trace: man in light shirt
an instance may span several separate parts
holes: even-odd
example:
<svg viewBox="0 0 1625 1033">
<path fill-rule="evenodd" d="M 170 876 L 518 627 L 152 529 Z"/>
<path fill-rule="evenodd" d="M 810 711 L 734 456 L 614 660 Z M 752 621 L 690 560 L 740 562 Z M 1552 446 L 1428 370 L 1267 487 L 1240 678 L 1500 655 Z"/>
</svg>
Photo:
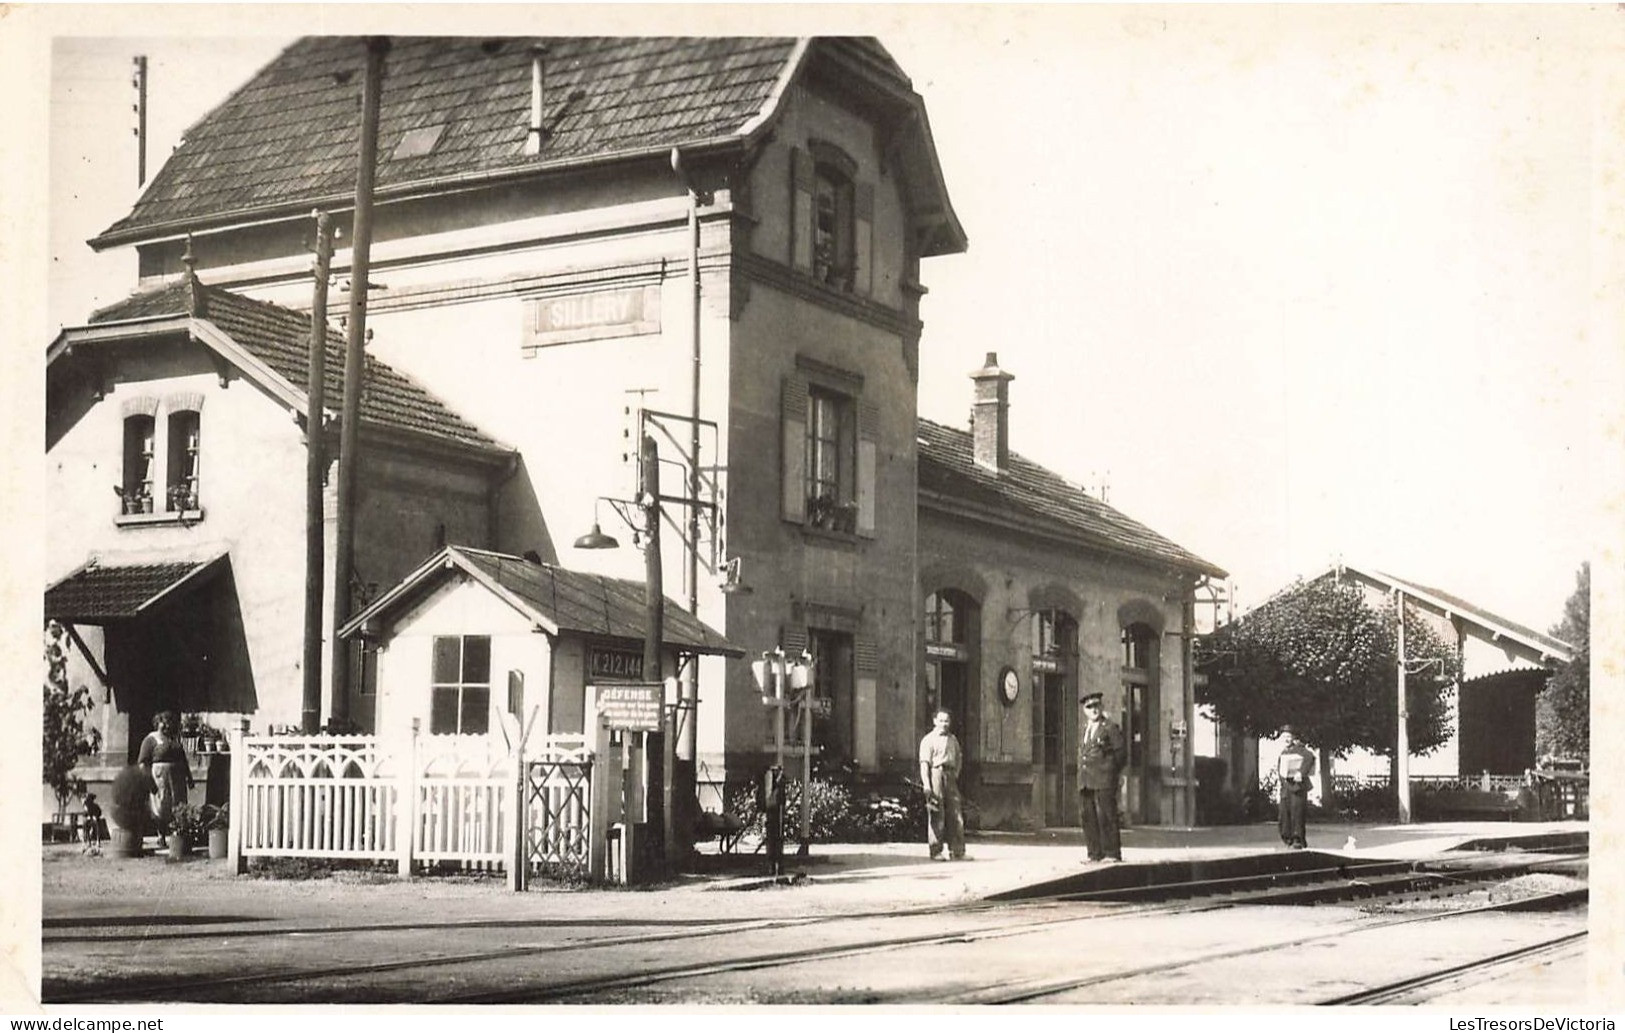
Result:
<svg viewBox="0 0 1625 1033">
<path fill-rule="evenodd" d="M 1306 820 L 1308 789 L 1316 767 L 1315 754 L 1298 739 L 1292 726 L 1288 725 L 1281 729 L 1286 742 L 1277 762 L 1279 785 L 1278 824 L 1281 840 L 1290 849 L 1304 849 L 1306 845 Z"/>
<path fill-rule="evenodd" d="M 919 767 L 926 798 L 928 825 L 928 850 L 932 860 L 941 860 L 945 845 L 952 860 L 962 859 L 965 853 L 964 830 L 957 776 L 962 764 L 962 752 L 958 739 L 950 732 L 951 716 L 946 709 L 937 709 L 934 714 L 932 730 L 922 738 L 919 749 Z"/>
</svg>

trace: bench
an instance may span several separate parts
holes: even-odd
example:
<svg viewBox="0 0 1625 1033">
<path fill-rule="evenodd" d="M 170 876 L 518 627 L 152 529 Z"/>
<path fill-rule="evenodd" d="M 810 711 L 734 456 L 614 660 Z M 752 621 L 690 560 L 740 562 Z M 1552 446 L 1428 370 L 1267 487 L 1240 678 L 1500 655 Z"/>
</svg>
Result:
<svg viewBox="0 0 1625 1033">
<path fill-rule="evenodd" d="M 1471 820 L 1475 819 L 1512 820 L 1519 816 L 1520 809 L 1517 801 L 1500 792 L 1477 790 L 1451 790 L 1417 793 L 1414 802 L 1418 816 L 1433 820 L 1446 819 Z"/>
</svg>

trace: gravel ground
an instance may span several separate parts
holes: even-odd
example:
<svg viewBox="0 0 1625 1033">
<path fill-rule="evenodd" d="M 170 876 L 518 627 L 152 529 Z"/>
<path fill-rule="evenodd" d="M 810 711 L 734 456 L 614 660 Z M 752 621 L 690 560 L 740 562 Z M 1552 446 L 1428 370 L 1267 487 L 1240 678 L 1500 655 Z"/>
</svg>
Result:
<svg viewBox="0 0 1625 1033">
<path fill-rule="evenodd" d="M 1466 892 L 1437 897 L 1426 897 L 1422 899 L 1366 902 L 1358 905 L 1362 912 L 1373 914 L 1413 912 L 1448 912 L 1465 910 L 1584 888 L 1588 885 L 1584 880 L 1565 875 L 1549 873 L 1533 873 L 1477 888 Z"/>
</svg>

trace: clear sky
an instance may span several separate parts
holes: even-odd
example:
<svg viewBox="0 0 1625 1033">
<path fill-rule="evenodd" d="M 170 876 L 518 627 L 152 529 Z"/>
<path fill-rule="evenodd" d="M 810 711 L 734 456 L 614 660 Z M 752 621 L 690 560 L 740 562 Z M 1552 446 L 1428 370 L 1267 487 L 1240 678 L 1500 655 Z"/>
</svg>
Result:
<svg viewBox="0 0 1625 1033">
<path fill-rule="evenodd" d="M 925 99 L 949 191 L 971 241 L 967 254 L 925 262 L 920 414 L 962 427 L 969 416 L 970 373 L 991 350 L 1013 375 L 1011 448 L 1087 486 L 1106 485 L 1112 504 L 1233 573 L 1239 605 L 1255 604 L 1296 576 L 1314 574 L 1339 557 L 1444 589 L 1542 631 L 1557 621 L 1580 562 L 1594 553 L 1599 467 L 1613 477 L 1616 453 L 1597 449 L 1600 417 L 1619 407 L 1596 304 L 1601 128 L 1605 41 L 1619 42 L 1606 8 L 1236 8 L 1203 6 L 941 11 L 904 6 L 809 24 L 729 24 L 739 31 L 865 30 L 881 37 Z M 130 58 L 150 57 L 150 176 L 183 130 L 301 31 L 360 31 L 348 22 L 233 21 L 204 6 L 188 40 L 124 18 L 119 35 L 58 36 L 50 69 L 48 334 L 134 286 L 133 252 L 95 257 L 82 242 L 126 212 L 136 193 Z M 513 23 L 441 22 L 437 31 L 565 31 Z M 668 17 L 647 31 L 695 31 Z M 94 34 L 100 23 L 80 19 L 71 31 Z"/>
</svg>

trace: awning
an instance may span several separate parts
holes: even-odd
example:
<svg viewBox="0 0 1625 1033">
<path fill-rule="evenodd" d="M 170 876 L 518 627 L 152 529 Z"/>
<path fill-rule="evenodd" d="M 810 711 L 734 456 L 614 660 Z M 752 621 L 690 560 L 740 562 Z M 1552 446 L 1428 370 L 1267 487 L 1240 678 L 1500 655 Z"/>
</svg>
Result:
<svg viewBox="0 0 1625 1033">
<path fill-rule="evenodd" d="M 107 564 L 93 560 L 67 577 L 50 586 L 45 593 L 45 617 L 68 623 L 102 625 L 132 619 L 148 613 L 163 602 L 202 583 L 225 565 L 226 552 L 208 559 L 122 564 Z"/>
</svg>

